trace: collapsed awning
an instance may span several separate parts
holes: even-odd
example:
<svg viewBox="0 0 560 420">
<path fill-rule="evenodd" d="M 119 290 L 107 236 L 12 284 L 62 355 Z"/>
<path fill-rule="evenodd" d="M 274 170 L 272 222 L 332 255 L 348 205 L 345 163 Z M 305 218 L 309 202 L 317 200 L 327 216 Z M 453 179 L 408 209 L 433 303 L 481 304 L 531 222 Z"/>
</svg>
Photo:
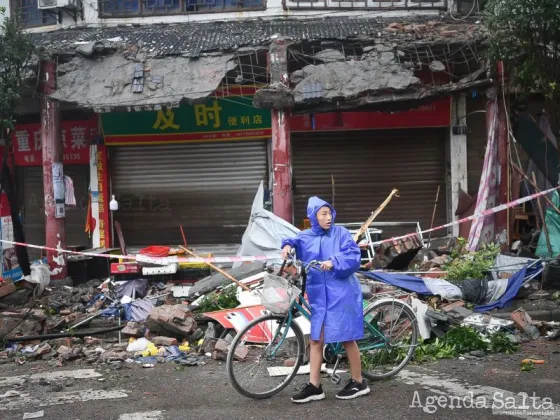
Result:
<svg viewBox="0 0 560 420">
<path fill-rule="evenodd" d="M 69 62 L 59 66 L 58 90 L 51 96 L 57 100 L 75 103 L 83 107 L 92 108 L 98 112 L 109 112 L 116 108 L 130 108 L 138 110 L 151 109 L 158 106 L 176 106 L 182 100 L 196 101 L 204 99 L 217 89 L 227 72 L 236 67 L 231 54 L 203 57 L 194 59 L 183 57 L 170 57 L 149 59 L 144 62 L 136 62 L 116 54 L 93 59 L 76 57 Z"/>
</svg>

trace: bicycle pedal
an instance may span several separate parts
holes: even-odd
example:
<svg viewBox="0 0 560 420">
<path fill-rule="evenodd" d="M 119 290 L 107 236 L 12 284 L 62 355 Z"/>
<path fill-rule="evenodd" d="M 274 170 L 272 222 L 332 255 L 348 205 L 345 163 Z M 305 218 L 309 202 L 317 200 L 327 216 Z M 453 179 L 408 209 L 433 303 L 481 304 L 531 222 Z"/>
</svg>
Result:
<svg viewBox="0 0 560 420">
<path fill-rule="evenodd" d="M 341 378 L 338 374 L 334 374 L 334 372 L 331 376 L 331 382 L 336 385 L 340 384 L 341 380 Z"/>
</svg>

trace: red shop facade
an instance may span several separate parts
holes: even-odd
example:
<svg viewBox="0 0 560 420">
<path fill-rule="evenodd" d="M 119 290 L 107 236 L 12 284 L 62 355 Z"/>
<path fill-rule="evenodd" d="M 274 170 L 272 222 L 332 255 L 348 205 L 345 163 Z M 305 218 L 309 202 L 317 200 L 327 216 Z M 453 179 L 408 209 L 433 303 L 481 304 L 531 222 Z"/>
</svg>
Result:
<svg viewBox="0 0 560 420">
<path fill-rule="evenodd" d="M 63 174 L 71 178 L 73 183 L 76 206 L 66 206 L 65 212 L 66 238 L 67 247 L 82 246 L 88 247 L 92 244 L 89 236 L 85 231 L 86 218 L 88 209 L 89 190 L 90 160 L 90 145 L 98 130 L 98 124 L 96 115 L 87 120 L 67 121 L 61 121 L 61 131 L 63 146 Z M 45 245 L 45 210 L 43 180 L 41 133 L 41 123 L 16 125 L 13 137 L 15 169 L 26 243 Z M 34 259 L 40 257 L 40 250 L 29 249 L 30 258 Z"/>
</svg>

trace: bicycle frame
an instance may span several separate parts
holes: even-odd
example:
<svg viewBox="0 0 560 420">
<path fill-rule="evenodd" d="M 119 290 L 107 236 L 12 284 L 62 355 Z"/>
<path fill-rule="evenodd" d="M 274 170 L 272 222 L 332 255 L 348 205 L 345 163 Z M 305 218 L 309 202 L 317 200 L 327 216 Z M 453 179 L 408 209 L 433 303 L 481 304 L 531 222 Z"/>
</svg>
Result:
<svg viewBox="0 0 560 420">
<path fill-rule="evenodd" d="M 294 320 L 294 314 L 295 316 L 298 312 L 308 320 L 311 320 L 311 307 L 304 297 L 307 277 L 307 269 L 304 268 L 301 272 L 301 276 L 303 281 L 302 293 L 298 297 L 291 306 L 283 323 L 279 327 L 276 332 L 271 343 L 275 342 L 283 326 L 285 326 L 282 336 L 275 349 L 270 353 L 270 357 L 274 357 L 278 349 L 283 343 L 286 338 L 291 325 Z M 360 341 L 358 341 L 360 352 L 378 349 L 384 347 L 388 341 L 380 331 L 376 327 L 368 322 L 364 323 L 373 337 L 378 337 L 381 341 L 380 343 L 360 346 Z M 344 347 L 342 343 L 338 342 L 336 343 L 330 343 L 326 345 L 332 350 L 333 355 L 337 357 L 344 354 Z M 369 303 L 364 309 L 364 314 L 371 306 Z"/>
</svg>

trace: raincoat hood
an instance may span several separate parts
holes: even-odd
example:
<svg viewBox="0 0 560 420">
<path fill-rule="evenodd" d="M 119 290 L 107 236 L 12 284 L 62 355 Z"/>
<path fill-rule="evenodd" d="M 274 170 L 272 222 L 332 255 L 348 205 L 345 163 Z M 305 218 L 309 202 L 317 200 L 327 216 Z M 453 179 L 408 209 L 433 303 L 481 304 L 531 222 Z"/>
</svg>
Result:
<svg viewBox="0 0 560 420">
<path fill-rule="evenodd" d="M 315 196 L 309 198 L 308 202 L 307 211 L 307 216 L 311 223 L 311 228 L 313 232 L 319 235 L 326 233 L 331 229 L 326 230 L 321 227 L 317 219 L 317 213 L 321 208 L 326 206 L 330 208 L 332 213 L 332 217 L 331 228 L 335 224 L 336 212 L 330 204 L 323 200 Z"/>
</svg>

